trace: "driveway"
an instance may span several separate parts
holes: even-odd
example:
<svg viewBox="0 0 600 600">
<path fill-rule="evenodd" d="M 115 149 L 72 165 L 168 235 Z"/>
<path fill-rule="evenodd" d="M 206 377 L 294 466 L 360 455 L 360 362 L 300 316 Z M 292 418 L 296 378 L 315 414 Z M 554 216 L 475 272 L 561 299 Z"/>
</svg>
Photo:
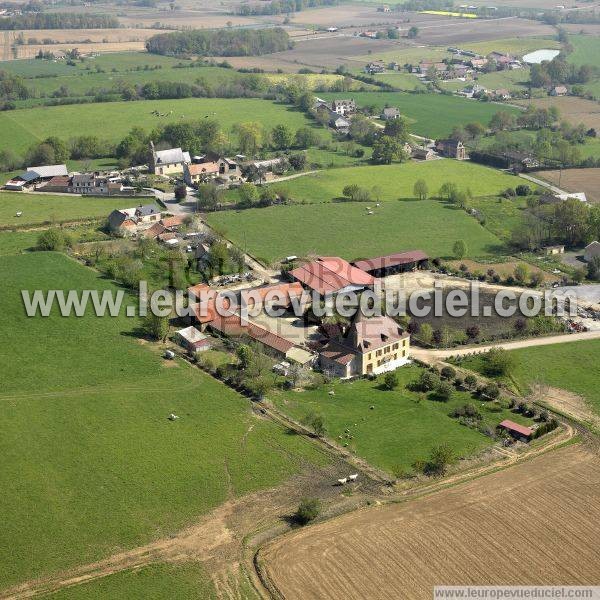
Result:
<svg viewBox="0 0 600 600">
<path fill-rule="evenodd" d="M 427 363 L 430 363 L 445 359 L 452 356 L 460 356 L 469 355 L 475 353 L 485 352 L 493 348 L 502 348 L 508 350 L 565 343 L 595 339 L 600 339 L 600 331 L 592 331 L 590 332 L 558 335 L 517 341 L 467 347 L 444 350 L 421 349 L 415 347 L 411 348 L 411 353 L 413 357 Z"/>
</svg>

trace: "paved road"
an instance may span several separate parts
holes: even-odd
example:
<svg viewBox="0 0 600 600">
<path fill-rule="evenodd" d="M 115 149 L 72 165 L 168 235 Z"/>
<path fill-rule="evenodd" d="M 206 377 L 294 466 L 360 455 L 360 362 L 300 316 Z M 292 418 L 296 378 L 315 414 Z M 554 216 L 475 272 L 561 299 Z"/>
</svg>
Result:
<svg viewBox="0 0 600 600">
<path fill-rule="evenodd" d="M 458 348 L 446 350 L 432 350 L 413 347 L 410 351 L 414 357 L 425 362 L 430 363 L 447 358 L 451 356 L 459 356 L 488 351 L 493 348 L 502 348 L 507 350 L 548 345 L 581 341 L 600 338 L 600 331 L 593 331 L 591 332 L 568 334 L 536 338 L 531 339 L 476 346 Z"/>
<path fill-rule="evenodd" d="M 559 195 L 566 194 L 570 193 L 555 186 L 543 180 L 523 173 L 519 173 L 519 177 L 520 177 L 543 187 L 550 190 L 555 194 Z"/>
</svg>

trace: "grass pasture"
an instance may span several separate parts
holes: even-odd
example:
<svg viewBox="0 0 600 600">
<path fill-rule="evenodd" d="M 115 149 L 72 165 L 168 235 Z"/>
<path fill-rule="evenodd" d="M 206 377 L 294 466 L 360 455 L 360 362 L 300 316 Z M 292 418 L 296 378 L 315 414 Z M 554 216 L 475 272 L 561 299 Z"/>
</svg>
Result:
<svg viewBox="0 0 600 600">
<path fill-rule="evenodd" d="M 405 366 L 396 371 L 399 377 L 399 387 L 393 391 L 381 389 L 383 377 L 375 381 L 359 380 L 352 382 L 339 382 L 313 390 L 296 393 L 281 394 L 275 398 L 276 406 L 300 420 L 311 410 L 323 415 L 330 437 L 340 443 L 349 443 L 348 448 L 371 463 L 391 473 L 399 468 L 405 472 L 411 472 L 414 461 L 427 459 L 432 448 L 446 442 L 459 458 L 469 456 L 493 444 L 493 440 L 478 431 L 460 425 L 457 420 L 447 416 L 451 410 L 472 400 L 468 392 L 455 392 L 452 399 L 447 403 L 437 401 L 407 389 L 407 385 L 417 380 L 422 369 L 415 366 Z M 525 423 L 519 415 L 515 416 L 508 409 L 495 412 L 489 411 L 490 405 L 481 406 L 477 403 L 484 418 L 484 424 L 493 428 L 505 418 L 510 417 Z M 347 440 L 344 435 L 346 429 L 350 430 L 353 439 Z M 329 389 L 335 390 L 335 395 L 329 395 Z"/>
<path fill-rule="evenodd" d="M 450 256 L 455 240 L 462 239 L 467 243 L 469 256 L 473 257 L 507 253 L 502 242 L 463 211 L 433 200 L 421 201 L 385 202 L 371 215 L 367 214 L 364 203 L 329 203 L 310 205 L 279 206 L 238 211 L 225 211 L 207 214 L 207 222 L 219 230 L 238 245 L 263 261 L 270 263 L 290 255 L 306 256 L 312 254 L 340 256 L 348 260 L 376 256 L 418 248 L 434 256 Z"/>
<path fill-rule="evenodd" d="M 29 194 L 17 192 L 0 192 L 0 227 L 8 227 L 73 221 L 96 218 L 105 218 L 114 208 L 123 208 L 139 202 L 139 198 L 82 197 L 71 195 L 67 196 L 39 194 Z M 23 213 L 21 217 L 16 216 L 17 211 Z M 147 202 L 153 202 L 154 198 L 150 198 Z"/>
<path fill-rule="evenodd" d="M 386 106 L 398 107 L 401 113 L 409 119 L 412 132 L 417 134 L 435 139 L 449 135 L 454 127 L 475 121 L 487 125 L 494 114 L 500 110 L 504 110 L 518 114 L 519 110 L 511 107 L 477 101 L 455 96 L 436 94 L 414 94 L 402 92 L 357 92 L 352 94 L 359 107 L 366 106 L 374 106 L 378 112 Z M 348 93 L 322 93 L 323 98 L 330 100 L 337 98 L 348 97 Z"/>
<path fill-rule="evenodd" d="M 194 367 L 178 360 L 165 364 L 158 349 L 140 343 L 136 335 L 137 319 L 96 317 L 89 311 L 81 318 L 62 318 L 55 309 L 48 318 L 26 318 L 21 297 L 21 289 L 114 290 L 112 283 L 65 256 L 54 253 L 35 253 L 4 257 L 0 263 L 2 279 L 0 327 L 7 339 L 0 352 L 1 363 L 12 367 L 2 372 L 0 447 L 5 466 L 0 473 L 0 510 L 4 516 L 0 545 L 11 550 L 0 557 L 0 589 L 102 557 L 176 532 L 225 500 L 274 485 L 310 465 L 324 464 L 327 459 L 308 441 L 256 417 L 245 399 Z M 173 423 L 166 418 L 173 411 L 181 418 Z"/>
<path fill-rule="evenodd" d="M 0 143 L 0 150 L 9 149 L 21 154 L 32 144 L 53 135 L 66 139 L 85 133 L 115 143 L 121 140 L 134 125 L 150 130 L 161 124 L 176 123 L 182 120 L 202 119 L 206 116 L 217 119 L 224 130 L 229 131 L 234 124 L 249 120 L 261 122 L 267 128 L 284 123 L 295 129 L 311 123 L 304 114 L 289 107 L 260 99 L 181 99 L 147 101 L 98 103 L 13 110 L 0 113 L 0 129 L 5 135 Z M 164 113 L 173 113 L 166 117 L 157 117 L 151 113 L 155 110 Z"/>
<path fill-rule="evenodd" d="M 444 159 L 424 162 L 411 161 L 401 164 L 370 166 L 325 171 L 300 177 L 277 185 L 287 189 L 295 200 L 318 203 L 341 197 L 343 188 L 350 184 L 356 184 L 369 190 L 375 187 L 379 188 L 379 199 L 383 200 L 414 199 L 413 187 L 416 181 L 421 178 L 427 182 L 430 196 L 435 196 L 445 182 L 454 182 L 462 190 L 470 189 L 474 197 L 497 195 L 508 187 L 514 187 L 520 183 L 520 179 L 497 170 L 466 161 Z"/>
</svg>

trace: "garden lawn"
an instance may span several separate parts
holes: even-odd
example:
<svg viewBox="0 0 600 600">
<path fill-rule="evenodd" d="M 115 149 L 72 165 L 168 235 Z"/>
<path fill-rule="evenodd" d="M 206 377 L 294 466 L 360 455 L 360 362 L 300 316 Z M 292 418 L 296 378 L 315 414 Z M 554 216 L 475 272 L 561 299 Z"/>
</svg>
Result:
<svg viewBox="0 0 600 600">
<path fill-rule="evenodd" d="M 600 375 L 598 369 L 600 362 L 600 340 L 591 340 L 566 343 L 540 347 L 525 348 L 511 351 L 515 361 L 515 365 L 511 374 L 511 378 L 518 387 L 520 391 L 526 393 L 530 385 L 534 383 L 544 383 L 553 387 L 561 388 L 577 394 L 585 398 L 596 413 L 600 416 Z M 461 366 L 482 372 L 482 360 L 475 357 L 462 362 Z"/>
<path fill-rule="evenodd" d="M 4 460 L 0 475 L 1 548 L 11 548 L 0 555 L 0 589 L 106 556 L 176 532 L 227 499 L 276 485 L 308 465 L 322 464 L 328 459 L 304 437 L 288 435 L 283 429 L 254 415 L 247 400 L 183 360 L 163 361 L 158 346 L 141 343 L 136 334 L 137 318 L 97 318 L 89 310 L 84 317 L 60 317 L 55 310 L 49 318 L 26 318 L 20 290 L 75 289 L 116 290 L 112 283 L 63 255 L 54 253 L 32 253 L 2 258 L 0 268 L 2 278 L 0 327 L 5 341 L 0 350 L 0 364 L 4 365 L 1 390 L 0 453 Z M 166 418 L 172 412 L 181 417 L 173 423 Z"/>
<path fill-rule="evenodd" d="M 342 197 L 343 188 L 351 183 L 370 190 L 375 187 L 379 189 L 379 200 L 415 199 L 413 190 L 416 180 L 423 179 L 427 184 L 430 196 L 436 196 L 444 183 L 453 182 L 463 191 L 470 189 L 473 196 L 495 196 L 509 187 L 513 188 L 522 183 L 522 179 L 502 172 L 498 170 L 466 161 L 459 161 L 447 159 L 420 162 L 414 161 L 399 164 L 358 167 L 325 171 L 301 177 L 274 185 L 288 190 L 294 200 L 313 202 L 320 202 Z"/>
<path fill-rule="evenodd" d="M 311 411 L 323 415 L 329 437 L 341 444 L 349 443 L 348 448 L 372 464 L 389 472 L 411 472 L 413 463 L 417 460 L 426 460 L 432 448 L 442 444 L 449 444 L 457 457 L 467 457 L 493 444 L 493 440 L 476 430 L 460 425 L 458 421 L 447 415 L 452 409 L 467 402 L 477 405 L 484 416 L 484 423 L 493 428 L 504 419 L 513 416 L 509 410 L 503 409 L 499 412 L 489 411 L 491 404 L 472 401 L 469 393 L 455 391 L 451 400 L 445 403 L 432 399 L 425 394 L 407 390 L 406 385 L 417 380 L 422 369 L 415 366 L 405 366 L 397 370 L 400 385 L 393 391 L 382 389 L 383 377 L 379 377 L 376 381 L 358 380 L 351 382 L 336 382 L 314 390 L 282 393 L 274 397 L 277 407 L 300 421 Z M 351 440 L 344 437 L 346 429 L 350 430 Z M 333 388 L 335 395 L 327 393 Z"/>
<path fill-rule="evenodd" d="M 402 92 L 357 92 L 351 95 L 359 107 L 374 106 L 379 113 L 385 106 L 393 106 L 399 108 L 400 112 L 408 118 L 412 132 L 417 134 L 435 139 L 449 135 L 454 127 L 464 125 L 470 122 L 478 122 L 487 125 L 494 114 L 500 110 L 504 110 L 518 115 L 520 110 L 512 107 L 476 101 L 456 96 L 429 93 L 421 94 Z M 347 93 L 324 93 L 320 95 L 327 100 L 348 97 Z"/>
<path fill-rule="evenodd" d="M 584 34 L 569 35 L 569 41 L 573 48 L 573 52 L 567 56 L 567 61 L 572 64 L 579 66 L 586 64 L 600 67 L 600 36 Z"/>
<path fill-rule="evenodd" d="M 63 195 L 29 194 L 17 192 L 0 192 L 0 227 L 31 225 L 50 223 L 60 223 L 95 218 L 106 218 L 114 208 L 124 208 L 139 203 L 140 198 L 83 197 L 72 195 Z M 143 199 L 144 202 L 153 202 L 154 198 Z M 24 213 L 19 217 L 15 216 L 18 211 Z"/>
<path fill-rule="evenodd" d="M 31 249 L 37 246 L 37 241 L 41 231 L 20 231 L 14 232 L 4 231 L 0 233 L 0 256 L 18 254 L 26 250 Z"/>
<path fill-rule="evenodd" d="M 259 121 L 269 129 L 279 124 L 287 124 L 293 129 L 312 124 L 303 113 L 290 107 L 259 99 L 207 99 L 189 98 L 191 99 L 95 103 L 13 110 L 0 113 L 0 129 L 3 133 L 0 150 L 10 149 L 17 153 L 23 153 L 32 144 L 51 136 L 57 136 L 65 140 L 82 134 L 93 135 L 116 144 L 136 125 L 149 131 L 160 125 L 179 122 L 183 120 L 200 120 L 206 117 L 217 119 L 224 131 L 229 131 L 234 124 L 246 121 Z M 156 110 L 170 115 L 166 117 L 158 117 L 151 113 Z"/>
<path fill-rule="evenodd" d="M 419 201 L 386 202 L 374 210 L 374 215 L 367 214 L 365 203 L 331 203 L 308 205 L 279 206 L 238 211 L 223 211 L 207 215 L 207 221 L 239 246 L 261 260 L 270 263 L 289 255 L 306 256 L 311 254 L 340 256 L 348 260 L 375 256 L 421 248 L 431 256 L 451 256 L 454 243 L 459 239 L 465 240 L 468 249 L 467 256 L 478 257 L 507 253 L 501 241 L 463 211 L 433 200 Z"/>
</svg>

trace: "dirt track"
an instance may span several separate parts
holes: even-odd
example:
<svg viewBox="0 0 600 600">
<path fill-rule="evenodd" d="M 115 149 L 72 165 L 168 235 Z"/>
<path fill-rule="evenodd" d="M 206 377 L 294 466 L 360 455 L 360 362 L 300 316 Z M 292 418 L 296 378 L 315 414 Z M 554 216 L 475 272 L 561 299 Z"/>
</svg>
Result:
<svg viewBox="0 0 600 600">
<path fill-rule="evenodd" d="M 281 597 L 288 599 L 361 598 L 430 598 L 435 584 L 598 584 L 600 580 L 600 555 L 596 549 L 600 533 L 600 465 L 597 455 L 580 446 L 570 446 L 507 469 L 408 503 L 391 505 L 347 515 L 278 539 L 261 551 L 259 561 L 266 575 Z"/>
</svg>

